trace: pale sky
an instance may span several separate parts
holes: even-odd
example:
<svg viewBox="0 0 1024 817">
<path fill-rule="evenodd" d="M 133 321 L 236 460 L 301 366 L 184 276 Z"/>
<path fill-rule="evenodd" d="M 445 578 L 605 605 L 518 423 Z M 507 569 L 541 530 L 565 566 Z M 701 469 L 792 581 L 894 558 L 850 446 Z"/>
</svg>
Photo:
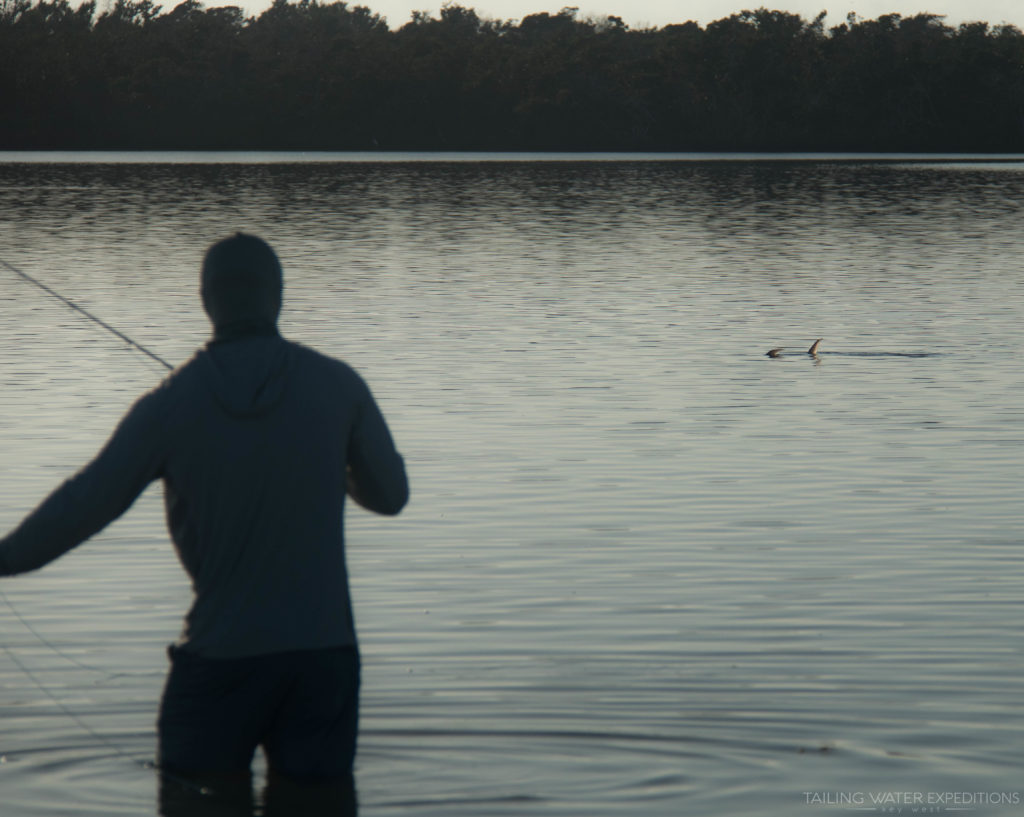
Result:
<svg viewBox="0 0 1024 817">
<path fill-rule="evenodd" d="M 862 18 L 873 19 L 888 13 L 898 13 L 905 17 L 925 12 L 945 15 L 947 25 L 955 26 L 964 21 L 983 20 L 991 24 L 1010 23 L 1024 30 L 1024 0 L 782 0 L 778 2 L 734 0 L 564 0 L 462 0 L 458 4 L 475 10 L 481 17 L 517 21 L 530 14 L 540 12 L 557 13 L 563 6 L 578 6 L 580 17 L 618 15 L 632 28 L 651 26 L 657 27 L 694 20 L 702 26 L 745 9 L 764 7 L 791 12 L 810 20 L 823 10 L 828 10 L 827 25 L 839 24 L 852 11 Z M 439 17 L 440 1 L 420 2 L 416 0 L 348 0 L 350 6 L 364 5 L 386 18 L 392 31 L 409 21 L 413 9 L 425 11 Z M 239 5 L 255 15 L 270 5 L 270 0 L 206 0 L 205 6 Z M 176 0 L 164 0 L 165 11 L 176 5 Z"/>
</svg>

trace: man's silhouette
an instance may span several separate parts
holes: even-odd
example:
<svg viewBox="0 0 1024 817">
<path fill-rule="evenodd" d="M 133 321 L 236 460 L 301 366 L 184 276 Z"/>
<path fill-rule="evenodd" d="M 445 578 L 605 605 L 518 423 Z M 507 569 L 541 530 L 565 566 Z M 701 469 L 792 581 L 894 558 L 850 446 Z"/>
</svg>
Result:
<svg viewBox="0 0 1024 817">
<path fill-rule="evenodd" d="M 204 260 L 201 281 L 202 302 L 214 326 L 213 340 L 133 405 L 97 457 L 55 491 L 0 543 L 0 576 L 35 570 L 79 544 L 122 514 L 152 480 L 162 479 L 169 533 L 193 585 L 194 599 L 179 640 L 169 648 L 171 665 L 158 717 L 159 765 L 174 779 L 247 776 L 256 746 L 265 748 L 270 776 L 301 784 L 351 779 L 357 728 L 359 664 L 344 555 L 342 517 L 346 493 L 364 507 L 382 514 L 397 514 L 408 500 L 405 466 L 365 381 L 345 364 L 282 338 L 276 330 L 282 291 L 282 270 L 273 249 L 256 237 L 238 234 L 211 246 Z"/>
</svg>

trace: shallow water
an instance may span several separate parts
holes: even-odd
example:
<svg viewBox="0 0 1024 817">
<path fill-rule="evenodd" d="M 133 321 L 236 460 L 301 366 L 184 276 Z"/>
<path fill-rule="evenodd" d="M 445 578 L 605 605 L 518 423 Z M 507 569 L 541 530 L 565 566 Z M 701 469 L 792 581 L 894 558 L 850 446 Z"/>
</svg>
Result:
<svg viewBox="0 0 1024 817">
<path fill-rule="evenodd" d="M 1022 349 L 1024 164 L 902 161 L 670 161 L 437 161 L 155 163 L 0 163 L 0 258 L 41 279 L 173 362 L 185 359 L 208 332 L 197 302 L 197 266 L 207 243 L 239 227 L 268 237 L 287 268 L 283 333 L 348 360 L 370 380 L 409 465 L 414 501 L 396 521 L 349 512 L 349 558 L 365 666 L 358 786 L 363 815 L 808 815 L 885 808 L 903 793 L 934 812 L 1021 813 L 1022 557 L 1019 514 L 1024 440 Z M 148 814 L 155 810 L 155 777 L 140 764 L 151 758 L 166 643 L 174 639 L 190 590 L 167 542 L 157 485 L 108 531 L 35 575 L 3 580 L 0 613 L 0 777 L 4 816 Z M 0 269 L 0 531 L 13 527 L 44 493 L 94 452 L 135 396 L 160 380 L 161 368 L 4 269 Z M 817 336 L 824 338 L 816 360 L 803 352 Z M 773 361 L 763 354 L 776 345 L 793 353 Z"/>
</svg>

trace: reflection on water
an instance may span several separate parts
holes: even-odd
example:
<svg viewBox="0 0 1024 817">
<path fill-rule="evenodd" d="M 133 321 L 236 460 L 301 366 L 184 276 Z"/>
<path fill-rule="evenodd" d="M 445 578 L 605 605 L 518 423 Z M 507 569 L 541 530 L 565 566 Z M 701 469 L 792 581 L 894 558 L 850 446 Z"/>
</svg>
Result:
<svg viewBox="0 0 1024 817">
<path fill-rule="evenodd" d="M 0 257 L 40 278 L 172 361 L 183 360 L 207 335 L 197 296 L 197 264 L 207 243 L 239 227 L 267 236 L 286 263 L 285 334 L 347 359 L 367 376 L 392 424 L 415 485 L 413 505 L 388 526 L 352 511 L 349 558 L 366 670 L 357 779 L 363 815 L 825 814 L 835 810 L 806 792 L 1015 792 L 1020 787 L 1021 567 L 1019 496 L 1024 438 L 1020 216 L 1024 201 L 1022 166 L 814 162 L 366 162 L 348 164 L 0 165 Z M 12 604 L 59 654 L 0 607 L 0 641 L 33 672 L 30 678 L 0 651 L 0 754 L 5 817 L 154 813 L 154 780 L 132 761 L 151 758 L 164 644 L 174 638 L 189 592 L 164 535 L 158 492 L 151 491 L 108 532 L 36 575 L 3 583 Z M 163 376 L 157 367 L 18 279 L 0 275 L 0 529 L 12 526 L 48 488 L 96 450 L 133 397 Z M 1013 803 L 973 802 L 974 814 L 1015 814 Z M 38 689 L 40 684 L 103 740 L 97 740 Z M 775 361 L 764 354 L 776 345 L 800 351 Z M 805 354 L 815 337 L 824 337 L 817 361 Z"/>
</svg>

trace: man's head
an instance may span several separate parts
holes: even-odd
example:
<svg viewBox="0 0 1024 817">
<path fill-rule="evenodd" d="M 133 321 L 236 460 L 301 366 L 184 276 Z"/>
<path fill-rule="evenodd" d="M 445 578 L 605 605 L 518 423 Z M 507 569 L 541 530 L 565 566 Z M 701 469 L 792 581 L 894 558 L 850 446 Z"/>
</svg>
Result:
<svg viewBox="0 0 1024 817">
<path fill-rule="evenodd" d="M 247 334 L 258 334 L 276 331 L 276 325 L 281 306 L 283 282 L 281 265 L 272 248 L 264 241 L 254 236 L 237 233 L 212 245 L 207 252 L 203 263 L 201 277 L 201 296 L 204 307 L 214 326 L 215 338 L 221 339 Z"/>
</svg>

